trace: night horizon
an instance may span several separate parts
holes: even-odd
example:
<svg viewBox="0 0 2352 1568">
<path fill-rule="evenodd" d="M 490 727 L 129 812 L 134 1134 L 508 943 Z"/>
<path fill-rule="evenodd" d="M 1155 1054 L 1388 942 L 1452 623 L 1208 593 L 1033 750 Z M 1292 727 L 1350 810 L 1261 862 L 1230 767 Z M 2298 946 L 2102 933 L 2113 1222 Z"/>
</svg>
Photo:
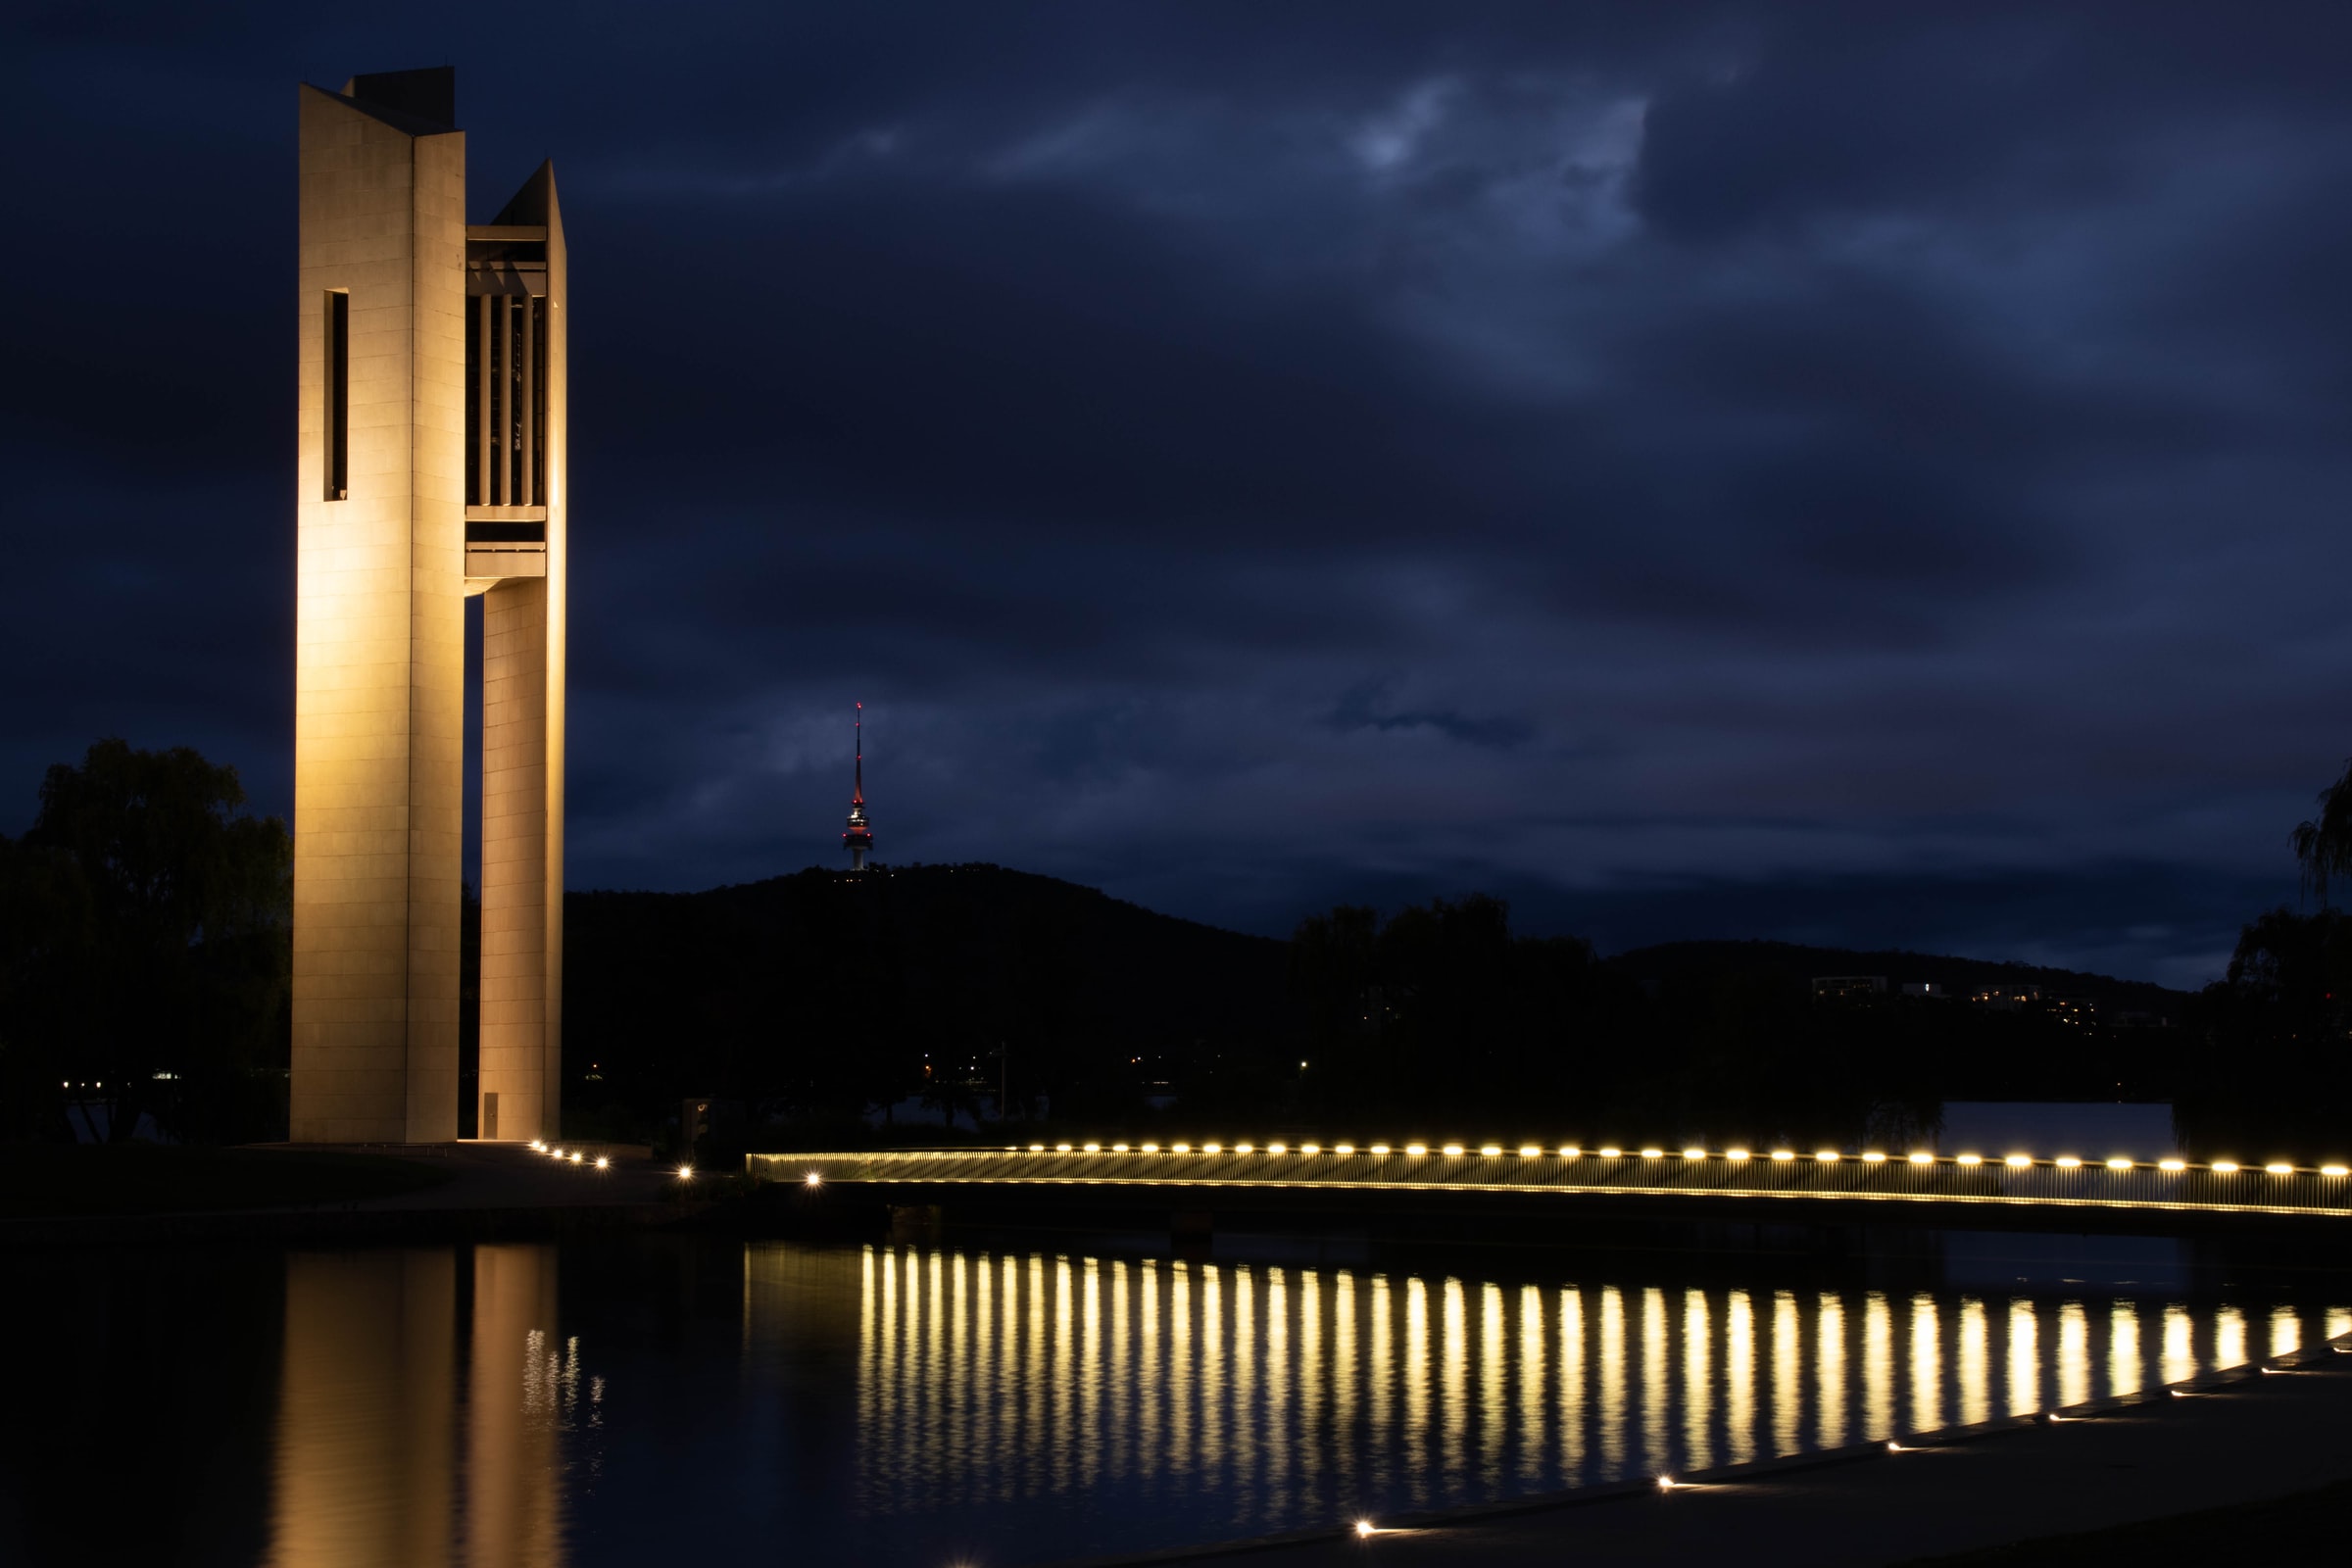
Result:
<svg viewBox="0 0 2352 1568">
<path fill-rule="evenodd" d="M 2351 232 L 2327 196 L 2352 146 L 2352 106 L 2325 64 L 2347 24 L 2321 8 L 2140 8 L 2128 37 L 2090 8 L 1732 7 L 1634 18 L 1611 8 L 1258 15 L 1248 8 L 970 16 L 601 18 L 554 39 L 469 13 L 383 29 L 308 28 L 262 9 L 199 25 L 138 9 L 48 11 L 18 30 L 24 202 L 74 252 L 32 277 L 8 425 L 20 554 L 7 635 L 24 686 L 0 760 L 8 833 L 31 821 L 42 771 L 108 734 L 238 765 L 258 809 L 291 817 L 290 84 L 452 62 L 480 191 L 512 189 L 552 154 L 579 254 L 568 885 L 683 891 L 840 863 L 853 703 L 863 701 L 880 861 L 987 861 L 1072 880 L 1163 912 L 1276 937 L 1332 904 L 1494 893 L 1530 934 L 1579 933 L 1611 952 L 1664 940 L 1758 938 L 2018 959 L 2194 987 L 2220 975 L 2242 923 L 2298 894 L 2289 831 L 2352 749 L 2339 697 L 2352 648 L 2328 625 L 2348 388 L 2335 356 Z M 176 234 L 171 289 L 145 281 L 149 238 Z"/>
</svg>

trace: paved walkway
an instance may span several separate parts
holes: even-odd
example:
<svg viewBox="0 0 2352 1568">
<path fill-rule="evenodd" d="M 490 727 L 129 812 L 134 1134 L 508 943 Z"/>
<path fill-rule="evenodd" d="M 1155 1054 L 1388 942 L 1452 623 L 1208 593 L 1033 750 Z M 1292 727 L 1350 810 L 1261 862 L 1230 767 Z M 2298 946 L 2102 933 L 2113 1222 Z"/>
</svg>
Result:
<svg viewBox="0 0 2352 1568">
<path fill-rule="evenodd" d="M 263 1146 L 310 1151 L 327 1150 L 407 1159 L 448 1172 L 452 1179 L 434 1187 L 337 1206 L 359 1211 L 392 1211 L 601 1206 L 657 1202 L 674 1187 L 676 1166 L 655 1163 L 642 1146 L 578 1145 L 585 1156 L 581 1163 L 559 1162 L 520 1144 L 466 1142 L 418 1146 Z M 601 1152 L 612 1160 L 609 1169 L 597 1170 L 592 1163 Z"/>
<path fill-rule="evenodd" d="M 1272 1568 L 1443 1564 L 1494 1568 L 1521 1564 L 1685 1565 L 1735 1561 L 1742 1568 L 1862 1568 L 2278 1496 L 2352 1476 L 2352 1337 L 2277 1360 L 2275 1374 L 2252 1368 L 2208 1379 L 2191 1397 L 2174 1397 L 2165 1390 L 2079 1412 L 2061 1424 L 2010 1422 L 1951 1435 L 1954 1441 L 1896 1453 L 1862 1448 L 1716 1472 L 1663 1495 L 1652 1486 L 1611 1489 L 1443 1518 L 1370 1537 L 1239 1544 L 1213 1551 L 1120 1559 L 1129 1563 L 1246 1559 Z"/>
</svg>

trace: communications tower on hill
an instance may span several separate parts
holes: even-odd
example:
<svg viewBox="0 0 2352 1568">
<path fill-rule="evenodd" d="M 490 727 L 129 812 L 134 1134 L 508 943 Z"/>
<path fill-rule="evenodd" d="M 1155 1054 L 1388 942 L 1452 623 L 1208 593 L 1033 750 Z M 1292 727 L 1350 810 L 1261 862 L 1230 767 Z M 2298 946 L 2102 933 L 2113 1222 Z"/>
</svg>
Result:
<svg viewBox="0 0 2352 1568">
<path fill-rule="evenodd" d="M 857 704 L 858 717 L 854 724 L 856 766 L 852 807 L 843 835 L 843 843 L 850 850 L 853 873 L 864 870 L 873 845 L 873 835 L 867 821 L 862 794 L 862 750 L 861 737 L 862 702 Z"/>
</svg>

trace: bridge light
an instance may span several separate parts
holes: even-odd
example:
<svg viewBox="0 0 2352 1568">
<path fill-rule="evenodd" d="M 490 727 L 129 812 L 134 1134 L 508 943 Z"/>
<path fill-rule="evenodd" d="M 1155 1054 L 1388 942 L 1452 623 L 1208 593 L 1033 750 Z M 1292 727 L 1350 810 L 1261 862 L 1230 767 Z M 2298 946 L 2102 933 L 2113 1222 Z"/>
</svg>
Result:
<svg viewBox="0 0 2352 1568">
<path fill-rule="evenodd" d="M 2130 1157 L 2112 1157 L 2106 1161 L 2107 1168 L 2114 1170 L 2131 1170 L 2134 1163 Z"/>
<path fill-rule="evenodd" d="M 2209 1169 L 2216 1174 L 2234 1174 L 2239 1170 L 2239 1166 L 2233 1161 L 2228 1160 L 2216 1160 L 2210 1163 Z"/>
<path fill-rule="evenodd" d="M 1596 1152 L 1600 1157 L 1614 1159 L 1622 1156 L 1622 1151 L 1614 1147 L 1605 1147 Z"/>
<path fill-rule="evenodd" d="M 1391 1146 L 1384 1144 L 1375 1144 L 1370 1146 L 1369 1152 L 1374 1155 L 1385 1156 L 1391 1153 Z"/>
<path fill-rule="evenodd" d="M 2071 1155 L 2059 1155 L 2053 1162 L 2057 1167 L 2067 1169 L 2079 1169 L 2082 1163 L 2079 1157 Z"/>
<path fill-rule="evenodd" d="M 1907 1156 L 1908 1162 L 1914 1165 L 1925 1165 L 1932 1164 L 1936 1157 L 1932 1152 L 1917 1151 L 1912 1152 Z"/>
<path fill-rule="evenodd" d="M 1091 1153 L 1097 1153 L 1101 1152 L 1102 1146 L 1098 1143 L 1090 1142 L 1083 1146 L 1085 1152 Z M 1067 1146 L 1062 1146 L 1066 1149 Z"/>
<path fill-rule="evenodd" d="M 1825 1163 L 1837 1162 L 1840 1158 L 1838 1151 L 1825 1149 L 1816 1152 L 1815 1157 L 1818 1162 Z"/>
<path fill-rule="evenodd" d="M 1522 1157 L 1540 1157 L 1544 1152 L 1540 1146 L 1528 1145 L 1520 1148 L 1518 1152 Z"/>
<path fill-rule="evenodd" d="M 2342 1164 L 2329 1164 L 2320 1167 L 2320 1174 L 2326 1177 L 2336 1178 L 2342 1178 L 2352 1173 L 2352 1168 Z"/>
<path fill-rule="evenodd" d="M 1457 1144 L 1443 1145 L 1442 1153 L 1447 1158 L 1460 1158 L 1465 1152 L 1464 1146 Z"/>
<path fill-rule="evenodd" d="M 1787 1150 L 1774 1150 L 1771 1154 L 1771 1158 L 1776 1161 L 1789 1161 L 1795 1158 L 1793 1152 Z"/>
<path fill-rule="evenodd" d="M 1216 1154 L 1223 1152 L 1221 1144 L 1214 1142 L 1204 1142 L 1200 1147 L 1202 1152 L 1208 1154 Z"/>
<path fill-rule="evenodd" d="M 1191 1147 L 1188 1143 L 1178 1142 L 1171 1145 L 1171 1151 L 1176 1153 L 1187 1153 L 1191 1152 Z"/>
<path fill-rule="evenodd" d="M 1271 1154 L 1282 1154 L 1287 1152 L 1287 1145 L 1280 1142 L 1274 1142 L 1267 1145 L 1267 1152 Z"/>
<path fill-rule="evenodd" d="M 1247 1154 L 1254 1152 L 1254 1146 L 1248 1142 L 1241 1142 L 1234 1145 L 1234 1151 L 1238 1153 Z"/>
<path fill-rule="evenodd" d="M 2294 1169 L 2290 1164 L 2282 1162 L 2273 1162 L 2264 1166 L 2266 1173 L 2276 1176 L 2282 1176 L 2292 1174 Z"/>
<path fill-rule="evenodd" d="M 1334 1147 L 1335 1153 L 1346 1156 L 1354 1154 L 1356 1149 L 1350 1144 L 1339 1144 Z"/>
<path fill-rule="evenodd" d="M 1490 1144 L 1481 1147 L 1480 1152 L 1483 1157 L 1497 1157 L 1503 1153 L 1502 1146 Z"/>
<path fill-rule="evenodd" d="M 1041 1143 L 1032 1143 L 1028 1148 L 1028 1152 L 1035 1153 L 1039 1153 L 1045 1152 L 1045 1146 Z"/>
<path fill-rule="evenodd" d="M 1418 1144 L 1408 1144 L 1403 1151 L 1409 1156 L 1418 1157 L 1427 1155 L 1428 1151 L 1426 1145 Z"/>
<path fill-rule="evenodd" d="M 1977 1166 L 1983 1164 L 1983 1156 L 1972 1152 L 1957 1155 L 1955 1162 L 1963 1166 Z"/>
<path fill-rule="evenodd" d="M 1158 1153 L 1159 1146 L 1155 1143 L 1147 1142 L 1141 1146 L 1141 1152 L 1147 1153 Z"/>
<path fill-rule="evenodd" d="M 1663 1150 L 1652 1147 L 1645 1147 L 1640 1151 L 1641 1156 L 1645 1159 L 1655 1159 L 1663 1156 Z"/>
<path fill-rule="evenodd" d="M 2031 1166 L 2033 1162 L 2031 1155 L 2020 1153 L 2013 1153 L 2005 1157 L 2004 1163 L 2008 1166 L 2014 1168 L 2022 1168 Z"/>
<path fill-rule="evenodd" d="M 1876 1164 L 1886 1163 L 1886 1155 L 1881 1152 L 1865 1152 L 1861 1157 L 1865 1163 Z"/>
<path fill-rule="evenodd" d="M 1751 1158 L 1749 1150 L 1741 1148 L 1735 1148 L 1726 1152 L 1725 1156 L 1729 1161 L 1738 1162 L 1743 1162 Z"/>
<path fill-rule="evenodd" d="M 1581 1157 L 1582 1152 L 1578 1146 L 1573 1145 L 1561 1146 L 1560 1156 L 1565 1159 L 1575 1159 Z"/>
<path fill-rule="evenodd" d="M 1688 1160 L 1699 1160 L 1706 1158 L 1706 1152 L 1703 1149 L 1695 1148 L 1687 1148 L 1682 1151 L 1682 1157 Z"/>
<path fill-rule="evenodd" d="M 1315 1155 L 1321 1153 L 1321 1147 L 1317 1144 L 1309 1143 L 1300 1145 L 1300 1152 L 1305 1155 Z"/>
<path fill-rule="evenodd" d="M 1066 1142 L 1055 1144 L 1055 1152 L 1066 1153 L 1072 1152 L 1072 1145 Z"/>
<path fill-rule="evenodd" d="M 2185 1161 L 2178 1158 L 2166 1158 L 2158 1161 L 2158 1168 L 2163 1171 L 2170 1172 L 2180 1172 L 2186 1169 Z"/>
<path fill-rule="evenodd" d="M 1125 1143 L 1117 1143 L 1112 1146 L 1113 1152 L 1123 1153 L 1130 1152 L 1130 1146 Z"/>
</svg>

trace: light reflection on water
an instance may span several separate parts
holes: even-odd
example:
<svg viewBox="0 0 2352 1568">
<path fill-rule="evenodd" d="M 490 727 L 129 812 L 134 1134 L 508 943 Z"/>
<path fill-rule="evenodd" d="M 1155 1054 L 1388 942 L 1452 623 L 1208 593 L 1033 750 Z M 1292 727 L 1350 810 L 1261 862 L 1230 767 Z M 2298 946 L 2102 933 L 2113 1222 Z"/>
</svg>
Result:
<svg viewBox="0 0 2352 1568">
<path fill-rule="evenodd" d="M 2238 1308 L 2123 1298 L 2089 1300 L 1985 1294 L 1504 1284 L 1450 1275 L 1211 1262 L 1032 1255 L 1022 1258 L 885 1246 L 861 1252 L 855 1505 L 866 1515 L 999 1508 L 1019 1517 L 1035 1499 L 1090 1494 L 1097 1507 L 1200 1521 L 1178 1539 L 1283 1529 L 1372 1510 L 1429 1506 L 1737 1463 L 1806 1448 L 1888 1439 L 2137 1390 L 2352 1330 L 2352 1311 L 2276 1306 L 2252 1335 Z M 1002 1315 L 993 1323 L 985 1294 L 937 1290 L 942 1270 L 1001 1281 Z M 756 1337 L 763 1250 L 753 1247 L 748 1261 Z M 998 1420 L 1019 1432 L 1020 1442 L 998 1441 Z"/>
<path fill-rule="evenodd" d="M 2212 1296 L 1845 1288 L 1744 1281 L 1735 1261 L 1710 1284 L 1654 1283 L 1625 1264 L 1574 1281 L 1488 1253 L 1431 1268 L 1208 1262 L 952 1247 L 830 1248 L 651 1236 L 623 1241 L 308 1251 L 166 1250 L 16 1258 L 0 1315 L 15 1397 L 40 1420 L 0 1424 L 0 1561 L 82 1561 L 88 1532 L 126 1496 L 142 1499 L 141 1559 L 300 1568 L 439 1563 L 584 1568 L 693 1556 L 907 1564 L 1038 1562 L 1137 1550 L 1727 1463 L 1981 1419 L 2195 1375 L 2352 1332 L 2352 1310 L 2245 1290 Z"/>
</svg>

